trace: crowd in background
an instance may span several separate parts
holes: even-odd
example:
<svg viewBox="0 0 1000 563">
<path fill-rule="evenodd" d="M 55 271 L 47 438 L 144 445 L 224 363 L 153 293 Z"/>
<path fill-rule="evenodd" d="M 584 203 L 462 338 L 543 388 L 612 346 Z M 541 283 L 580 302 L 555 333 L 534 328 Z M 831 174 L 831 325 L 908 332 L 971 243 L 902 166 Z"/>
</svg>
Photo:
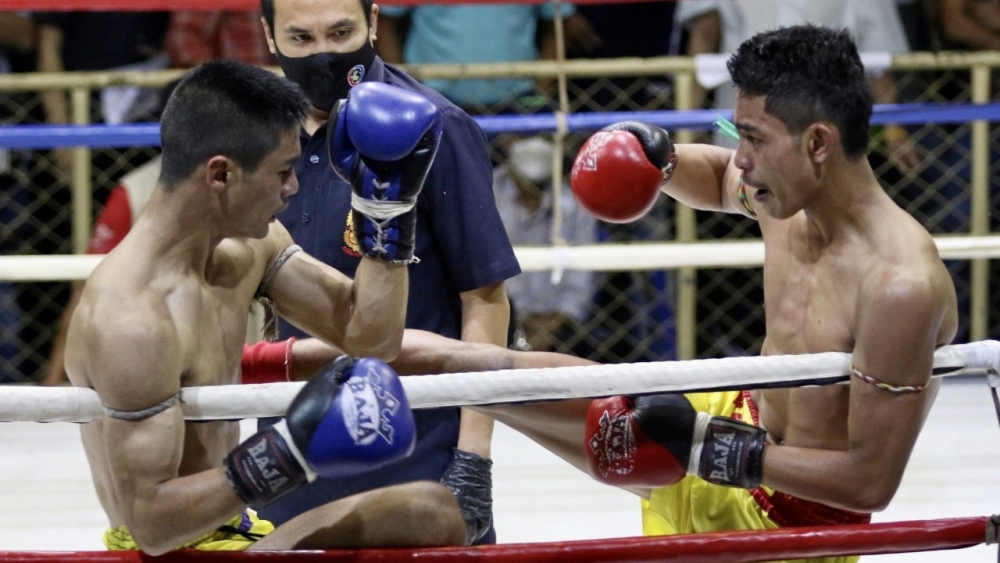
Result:
<svg viewBox="0 0 1000 563">
<path fill-rule="evenodd" d="M 561 5 L 568 58 L 646 57 L 726 52 L 760 29 L 811 19 L 852 30 L 862 51 L 1000 50 L 1000 2 L 991 0 L 726 0 L 685 0 L 605 4 Z M 189 68 L 212 58 L 230 58 L 259 65 L 274 66 L 256 12 L 95 12 L 24 13 L 0 12 L 0 73 Z M 675 354 L 671 324 L 674 278 L 665 272 L 567 273 L 561 277 L 526 273 L 507 284 L 512 306 L 511 346 L 566 351 L 601 361 L 671 360 Z M 385 6 L 380 14 L 376 50 L 386 62 L 411 64 L 540 60 L 556 57 L 555 8 L 552 4 Z M 905 127 L 889 125 L 875 136 L 884 149 L 871 152 L 873 165 L 887 185 L 902 185 L 897 195 L 914 204 L 932 232 L 962 232 L 968 229 L 969 131 L 953 125 L 934 127 L 915 136 Z M 0 150 L 0 254 L 70 254 L 70 151 Z M 67 302 L 72 304 L 70 283 L 18 284 L 0 281 L 0 382 L 61 381 L 60 363 L 47 364 Z M 550 244 L 553 206 L 552 179 L 552 143 L 543 136 L 528 138 L 492 137 L 496 201 L 513 244 Z M 555 80 L 513 78 L 426 82 L 472 115 L 551 112 L 556 106 Z M 671 109 L 674 97 L 669 76 L 572 79 L 569 91 L 574 112 Z M 571 245 L 597 241 L 668 240 L 673 234 L 672 208 L 658 205 L 645 220 L 629 225 L 600 224 L 580 211 L 566 188 L 562 189 L 562 240 Z M 932 85 L 938 100 L 966 101 L 969 77 L 961 72 L 936 75 L 883 74 L 872 79 L 876 100 L 885 103 L 915 100 Z M 91 121 L 111 124 L 155 120 L 163 93 L 156 89 L 111 88 L 93 93 Z M 3 125 L 70 122 L 66 91 L 0 93 L 0 121 Z M 128 174 L 155 159 L 155 152 L 138 146 L 93 151 L 95 217 Z M 704 316 L 722 305 L 732 317 L 750 313 L 761 301 L 726 302 L 734 288 L 754 287 L 756 272 L 734 270 L 699 273 Z M 734 339 L 722 322 L 708 322 L 699 331 L 699 349 L 710 355 L 755 353 L 755 343 Z M 699 236 L 718 237 L 756 233 L 752 222 L 726 222 L 700 221 Z M 701 107 L 732 107 L 728 88 L 701 88 L 695 99 Z M 953 274 L 966 277 L 965 265 L 955 264 Z M 763 335 L 762 321 L 748 332 Z M 133 194 L 132 212 L 142 206 Z"/>
</svg>

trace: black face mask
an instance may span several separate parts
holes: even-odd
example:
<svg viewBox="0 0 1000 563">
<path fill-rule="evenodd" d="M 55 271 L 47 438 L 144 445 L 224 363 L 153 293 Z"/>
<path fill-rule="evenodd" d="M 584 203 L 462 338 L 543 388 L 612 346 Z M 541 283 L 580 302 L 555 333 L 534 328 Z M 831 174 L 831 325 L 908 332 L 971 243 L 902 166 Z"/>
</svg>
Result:
<svg viewBox="0 0 1000 563">
<path fill-rule="evenodd" d="M 375 50 L 367 39 L 359 50 L 348 53 L 317 53 L 309 56 L 293 58 L 285 56 L 275 48 L 279 64 L 287 78 L 299 85 L 313 106 L 327 112 L 331 111 L 337 100 L 347 97 L 349 90 L 364 79 L 375 57 Z"/>
</svg>

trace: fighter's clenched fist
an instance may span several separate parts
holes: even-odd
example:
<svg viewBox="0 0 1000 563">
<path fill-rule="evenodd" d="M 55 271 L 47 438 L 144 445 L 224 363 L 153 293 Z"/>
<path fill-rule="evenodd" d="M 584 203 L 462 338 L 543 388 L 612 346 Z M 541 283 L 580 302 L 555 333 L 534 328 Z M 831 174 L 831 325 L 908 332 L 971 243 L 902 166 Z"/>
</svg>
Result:
<svg viewBox="0 0 1000 563">
<path fill-rule="evenodd" d="M 604 128 L 593 135 L 583 146 L 576 157 L 571 174 L 571 185 L 577 201 L 586 209 L 601 220 L 618 223 L 633 221 L 648 212 L 655 201 L 661 187 L 669 178 L 676 163 L 676 155 L 673 144 L 665 130 L 654 125 L 636 122 L 621 122 Z"/>
<path fill-rule="evenodd" d="M 433 161 L 441 139 L 442 127 L 439 111 L 433 103 L 422 95 L 384 83 L 368 82 L 354 86 L 348 99 L 336 106 L 328 128 L 330 161 L 335 171 L 353 186 L 353 226 L 358 243 L 366 256 L 398 263 L 409 263 L 416 260 L 414 253 L 416 230 L 416 201 Z"/>
</svg>

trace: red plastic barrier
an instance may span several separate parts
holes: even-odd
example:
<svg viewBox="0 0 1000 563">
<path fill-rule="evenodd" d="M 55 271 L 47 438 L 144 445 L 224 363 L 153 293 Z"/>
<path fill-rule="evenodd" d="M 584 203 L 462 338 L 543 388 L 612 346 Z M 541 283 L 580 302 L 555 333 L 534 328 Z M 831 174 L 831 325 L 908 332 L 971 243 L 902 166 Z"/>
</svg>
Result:
<svg viewBox="0 0 1000 563">
<path fill-rule="evenodd" d="M 773 560 L 848 555 L 883 554 L 963 548 L 981 544 L 994 537 L 1000 517 L 995 516 L 840 526 L 791 528 L 763 531 L 720 532 L 686 535 L 606 539 L 564 542 L 511 544 L 477 547 L 319 551 L 231 552 L 175 552 L 155 558 L 135 552 L 0 552 L 0 561 L 7 563 L 312 563 L 451 563 L 473 559 L 488 563 L 647 563 L 672 562 L 695 563 L 748 563 Z"/>
</svg>

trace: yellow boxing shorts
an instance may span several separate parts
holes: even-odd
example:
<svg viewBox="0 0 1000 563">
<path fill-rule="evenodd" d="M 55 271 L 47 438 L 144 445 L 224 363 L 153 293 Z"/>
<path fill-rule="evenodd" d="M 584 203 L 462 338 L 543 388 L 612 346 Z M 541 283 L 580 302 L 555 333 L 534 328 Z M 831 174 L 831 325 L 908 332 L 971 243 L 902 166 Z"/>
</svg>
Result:
<svg viewBox="0 0 1000 563">
<path fill-rule="evenodd" d="M 766 530 L 786 527 L 870 523 L 870 515 L 845 511 L 795 497 L 765 487 L 749 490 L 712 484 L 694 476 L 687 476 L 675 485 L 654 489 L 648 501 L 642 500 L 643 533 L 647 535 L 684 534 L 718 531 L 753 530 Z M 758 425 L 757 408 L 747 391 L 699 393 L 685 395 L 697 411 L 705 412 L 714 416 L 724 416 Z M 799 560 L 795 562 L 826 563 L 852 563 L 858 560 L 857 556 Z"/>
<path fill-rule="evenodd" d="M 259 519 L 254 511 L 248 509 L 234 517 L 215 531 L 177 548 L 179 550 L 190 549 L 208 551 L 241 551 L 246 549 L 258 540 L 274 530 L 274 525 L 266 520 Z M 116 528 L 107 529 L 103 537 L 104 545 L 110 550 L 139 550 L 127 528 L 123 525 Z"/>
</svg>

